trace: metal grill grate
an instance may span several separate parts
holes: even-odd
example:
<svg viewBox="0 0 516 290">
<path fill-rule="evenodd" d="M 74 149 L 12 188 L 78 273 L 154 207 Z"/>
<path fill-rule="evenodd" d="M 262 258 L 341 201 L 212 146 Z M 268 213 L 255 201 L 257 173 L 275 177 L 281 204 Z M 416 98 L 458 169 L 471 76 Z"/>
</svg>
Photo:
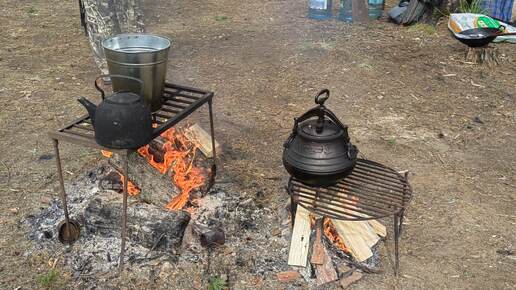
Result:
<svg viewBox="0 0 516 290">
<path fill-rule="evenodd" d="M 299 204 L 314 213 L 332 218 L 344 220 L 361 220 L 376 219 L 397 214 L 408 204 L 412 196 L 412 190 L 406 178 L 394 170 L 376 162 L 363 159 L 358 159 L 355 167 L 351 173 L 333 186 L 327 187 L 315 187 L 304 184 L 300 181 L 293 178 L 289 180 L 288 190 L 295 203 Z"/>
<path fill-rule="evenodd" d="M 157 111 L 153 113 L 153 117 L 158 126 L 154 137 L 156 137 L 185 118 L 204 104 L 208 102 L 210 106 L 210 122 L 211 120 L 211 102 L 213 97 L 213 93 L 197 89 L 169 83 L 166 83 L 163 95 L 163 103 L 161 108 Z M 50 135 L 53 138 L 81 144 L 90 147 L 115 151 L 116 150 L 104 148 L 95 142 L 94 129 L 88 114 L 74 121 L 55 132 L 51 132 Z"/>
</svg>

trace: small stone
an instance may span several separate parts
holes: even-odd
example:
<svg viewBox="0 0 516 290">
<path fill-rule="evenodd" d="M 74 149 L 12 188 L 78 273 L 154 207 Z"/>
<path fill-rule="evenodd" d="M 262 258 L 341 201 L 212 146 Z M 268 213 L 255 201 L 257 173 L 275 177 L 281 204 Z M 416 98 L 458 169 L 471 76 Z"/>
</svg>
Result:
<svg viewBox="0 0 516 290">
<path fill-rule="evenodd" d="M 253 207 L 254 203 L 253 205 L 253 199 L 251 198 L 249 198 L 240 203 L 241 206 L 244 207 Z"/>
<path fill-rule="evenodd" d="M 441 130 L 438 134 L 438 137 L 442 139 L 443 138 L 447 138 L 450 134 L 451 133 L 447 130 L 443 130 L 445 129 Z"/>
<path fill-rule="evenodd" d="M 221 228 L 214 228 L 216 229 L 211 229 L 207 231 L 200 234 L 200 241 L 202 246 L 205 247 L 211 247 L 215 246 L 222 245 L 225 243 L 225 233 L 223 229 Z"/>
<path fill-rule="evenodd" d="M 278 281 L 286 283 L 295 281 L 299 279 L 300 277 L 300 275 L 298 271 L 285 271 L 277 273 L 277 277 Z"/>
<path fill-rule="evenodd" d="M 384 98 L 384 96 L 383 95 L 379 95 L 376 97 L 380 100 Z"/>
<path fill-rule="evenodd" d="M 174 270 L 172 266 L 169 262 L 164 262 L 160 270 L 159 277 L 159 278 L 163 279 L 169 276 L 173 271 Z"/>
<path fill-rule="evenodd" d="M 510 248 L 502 248 L 504 249 L 500 249 L 496 250 L 497 253 L 502 255 L 509 256 L 513 255 L 514 253 L 512 249 Z"/>
<path fill-rule="evenodd" d="M 39 156 L 38 160 L 42 161 L 44 160 L 48 160 L 52 159 L 54 155 L 52 154 L 44 154 L 40 156 Z"/>
<path fill-rule="evenodd" d="M 275 228 L 271 230 L 271 233 L 273 236 L 277 236 L 281 234 L 281 230 L 279 228 Z"/>
<path fill-rule="evenodd" d="M 472 120 L 475 122 L 479 124 L 484 124 L 483 120 L 478 116 L 477 116 Z"/>
<path fill-rule="evenodd" d="M 353 272 L 351 275 L 342 279 L 341 278 L 340 284 L 342 288 L 343 289 L 347 289 L 349 286 L 358 281 L 363 277 L 363 274 L 359 272 Z"/>
<path fill-rule="evenodd" d="M 17 207 L 13 208 L 10 208 L 9 211 L 14 214 L 17 214 L 19 212 L 19 208 L 15 208 Z"/>
</svg>

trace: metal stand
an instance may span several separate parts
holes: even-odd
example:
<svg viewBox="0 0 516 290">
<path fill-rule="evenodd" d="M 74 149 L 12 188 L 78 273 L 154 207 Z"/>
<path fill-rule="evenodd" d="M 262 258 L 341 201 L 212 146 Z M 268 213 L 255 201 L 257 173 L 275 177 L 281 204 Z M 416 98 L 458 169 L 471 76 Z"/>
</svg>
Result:
<svg viewBox="0 0 516 290">
<path fill-rule="evenodd" d="M 124 149 L 114 149 L 106 148 L 96 143 L 93 126 L 89 116 L 83 116 L 55 132 L 50 132 L 49 135 L 53 142 L 56 158 L 58 175 L 60 184 L 60 197 L 64 208 L 65 222 L 68 235 L 70 236 L 70 222 L 60 156 L 59 153 L 59 141 L 62 140 L 76 145 L 114 152 L 123 156 L 123 165 L 122 174 L 124 178 L 123 189 L 123 203 L 121 233 L 121 248 L 119 260 L 119 269 L 122 270 L 124 263 L 125 249 L 127 234 L 127 205 L 129 173 L 128 157 L 132 150 Z M 193 88 L 166 83 L 163 107 L 153 114 L 153 118 L 158 125 L 157 132 L 154 138 L 175 125 L 195 111 L 201 106 L 206 103 L 208 104 L 212 149 L 213 154 L 212 159 L 210 182 L 207 188 L 208 191 L 214 183 L 216 172 L 216 154 L 212 103 L 213 93 Z"/>
<path fill-rule="evenodd" d="M 336 184 L 328 187 L 316 187 L 304 184 L 298 180 L 291 177 L 288 182 L 287 191 L 291 198 L 291 212 L 293 218 L 298 205 L 302 206 L 314 214 L 325 217 L 340 220 L 355 221 L 376 219 L 393 216 L 395 266 L 394 264 L 394 275 L 399 276 L 399 241 L 401 234 L 405 209 L 412 196 L 412 190 L 408 181 L 408 172 L 401 174 L 387 167 L 372 161 L 359 159 L 355 168 L 351 173 Z M 292 217 L 292 226 L 294 221 Z"/>
</svg>

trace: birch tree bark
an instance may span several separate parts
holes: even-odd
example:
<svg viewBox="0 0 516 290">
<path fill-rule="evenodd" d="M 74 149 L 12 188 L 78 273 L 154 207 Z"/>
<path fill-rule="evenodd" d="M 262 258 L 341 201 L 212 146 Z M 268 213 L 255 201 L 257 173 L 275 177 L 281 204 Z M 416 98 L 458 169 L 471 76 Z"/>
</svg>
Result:
<svg viewBox="0 0 516 290">
<path fill-rule="evenodd" d="M 121 33 L 140 33 L 145 31 L 143 8 L 143 0 L 81 0 L 85 16 L 84 21 L 86 32 L 90 42 L 95 62 L 103 74 L 107 74 L 108 72 L 106 61 L 101 42 L 108 38 Z"/>
</svg>

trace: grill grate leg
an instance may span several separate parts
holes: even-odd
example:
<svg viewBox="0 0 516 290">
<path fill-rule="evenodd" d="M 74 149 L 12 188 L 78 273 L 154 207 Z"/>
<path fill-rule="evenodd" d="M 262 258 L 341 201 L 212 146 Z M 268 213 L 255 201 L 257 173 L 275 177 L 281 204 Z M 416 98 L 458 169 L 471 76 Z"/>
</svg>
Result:
<svg viewBox="0 0 516 290">
<path fill-rule="evenodd" d="M 122 216 L 121 245 L 121 249 L 119 261 L 119 270 L 122 271 L 124 263 L 125 247 L 127 231 L 127 209 L 128 187 L 128 158 L 129 150 L 125 150 L 124 156 L 123 167 L 123 174 L 124 178 L 123 189 L 123 205 Z"/>
<path fill-rule="evenodd" d="M 395 250 L 395 276 L 398 276 L 399 274 L 399 240 L 401 224 L 399 222 L 399 218 L 398 214 L 395 214 L 394 217 L 394 231 L 395 247 L 394 252 Z"/>
</svg>

